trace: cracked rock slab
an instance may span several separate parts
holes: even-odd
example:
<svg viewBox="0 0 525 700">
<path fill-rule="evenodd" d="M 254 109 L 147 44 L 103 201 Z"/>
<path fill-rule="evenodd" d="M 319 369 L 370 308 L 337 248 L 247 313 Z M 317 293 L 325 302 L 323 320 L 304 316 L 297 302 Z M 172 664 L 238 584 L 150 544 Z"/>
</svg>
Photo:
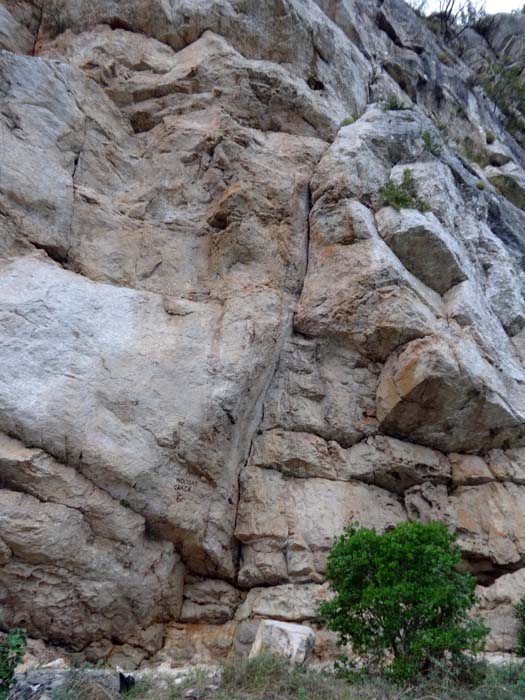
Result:
<svg viewBox="0 0 525 700">
<path fill-rule="evenodd" d="M 411 342 L 392 355 L 384 365 L 377 392 L 378 417 L 385 432 L 439 448 L 444 451 L 474 451 L 502 446 L 510 442 L 520 444 L 525 438 L 524 397 L 521 385 L 516 383 L 510 393 L 507 388 L 513 379 L 503 377 L 482 356 L 475 344 L 464 339 L 456 344 L 434 336 Z"/>
<path fill-rule="evenodd" d="M 398 211 L 389 207 L 379 211 L 376 216 L 379 233 L 408 270 L 430 287 L 441 294 L 467 278 L 461 260 L 461 250 L 455 239 L 443 228 L 433 213 L 424 213 L 411 209 Z"/>
</svg>

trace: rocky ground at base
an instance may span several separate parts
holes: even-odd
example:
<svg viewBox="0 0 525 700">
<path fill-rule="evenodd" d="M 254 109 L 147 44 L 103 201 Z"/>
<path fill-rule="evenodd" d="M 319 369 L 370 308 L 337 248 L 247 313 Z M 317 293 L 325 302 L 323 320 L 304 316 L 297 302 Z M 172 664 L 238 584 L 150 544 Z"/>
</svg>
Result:
<svg viewBox="0 0 525 700">
<path fill-rule="evenodd" d="M 378 677 L 343 679 L 337 678 L 331 669 L 316 669 L 300 666 L 294 668 L 285 660 L 265 655 L 245 661 L 240 659 L 225 667 L 208 667 L 179 669 L 170 671 L 155 669 L 127 676 L 125 684 L 114 671 L 80 669 L 68 670 L 51 669 L 30 671 L 19 675 L 17 685 L 8 700 L 119 700 L 124 697 L 130 700 L 400 700 L 421 700 L 431 698 L 435 700 L 515 700 L 522 698 L 525 687 L 525 660 L 507 655 L 489 655 L 477 661 L 478 669 L 454 675 L 454 668 L 400 686 Z"/>
</svg>

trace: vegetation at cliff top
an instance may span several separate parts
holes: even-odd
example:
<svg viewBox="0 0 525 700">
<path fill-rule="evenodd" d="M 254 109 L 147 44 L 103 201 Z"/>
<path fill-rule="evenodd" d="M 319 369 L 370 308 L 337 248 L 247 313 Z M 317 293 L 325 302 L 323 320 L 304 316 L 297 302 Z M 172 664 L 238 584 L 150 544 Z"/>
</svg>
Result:
<svg viewBox="0 0 525 700">
<path fill-rule="evenodd" d="M 486 17 L 484 0 L 441 0 L 437 3 L 430 3 L 426 0 L 409 0 L 409 2 L 418 15 L 423 18 L 431 29 L 447 40 L 457 39 L 467 27 L 474 27 Z"/>
<path fill-rule="evenodd" d="M 522 64 L 508 56 L 498 56 L 494 54 L 491 58 L 485 59 L 475 78 L 475 82 L 482 87 L 494 104 L 494 111 L 499 110 L 504 127 L 523 145 L 523 133 L 525 126 L 525 76 Z M 432 31 L 441 36 L 447 45 L 454 47 L 456 52 L 461 55 L 463 47 L 460 40 L 463 33 L 467 28 L 473 29 L 482 36 L 488 37 L 495 18 L 485 12 L 485 3 L 481 0 L 439 0 L 439 3 L 430 3 L 426 0 L 408 0 L 412 7 Z M 451 56 L 445 52 L 440 52 L 439 57 L 442 62 L 449 65 L 453 60 Z M 515 10 L 514 13 L 525 13 L 525 6 L 520 10 Z"/>
<path fill-rule="evenodd" d="M 511 59 L 506 57 L 492 62 L 486 61 L 483 69 L 480 74 L 479 79 L 482 86 L 487 94 L 501 111 L 505 128 L 514 136 L 520 136 L 523 141 L 523 131 L 525 127 L 525 78 L 523 66 L 518 63 L 513 63 Z"/>
</svg>

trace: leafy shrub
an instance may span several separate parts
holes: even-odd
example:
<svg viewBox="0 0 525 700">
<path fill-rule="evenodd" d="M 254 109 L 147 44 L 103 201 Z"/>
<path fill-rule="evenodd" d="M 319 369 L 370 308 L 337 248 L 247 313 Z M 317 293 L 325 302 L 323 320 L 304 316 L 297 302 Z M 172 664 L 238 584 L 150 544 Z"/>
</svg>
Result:
<svg viewBox="0 0 525 700">
<path fill-rule="evenodd" d="M 465 649 L 473 653 L 482 649 L 487 630 L 482 622 L 468 618 L 468 612 L 475 602 L 475 580 L 471 575 L 459 573 L 460 552 L 454 538 L 441 523 L 406 522 L 381 535 L 373 530 L 350 525 L 332 547 L 328 560 L 326 576 L 335 595 L 333 600 L 322 603 L 320 613 L 331 629 L 338 633 L 340 644 L 351 643 L 354 652 L 364 656 L 369 668 L 386 669 L 386 673 L 397 680 L 409 679 L 430 668 L 435 661 L 460 655 Z M 387 666 L 389 656 L 392 662 Z"/>
<path fill-rule="evenodd" d="M 511 57 L 505 57 L 496 61 L 486 62 L 480 74 L 480 83 L 497 108 L 501 111 L 506 129 L 517 138 L 523 145 L 523 131 L 525 127 L 525 78 L 522 65 L 518 63 L 513 63 Z"/>
<path fill-rule="evenodd" d="M 525 209 L 525 193 L 521 185 L 513 178 L 504 174 L 499 175 L 494 175 L 489 178 L 491 184 L 495 186 L 498 191 L 518 208 Z"/>
<path fill-rule="evenodd" d="M 15 683 L 15 670 L 22 660 L 24 656 L 27 646 L 27 638 L 25 630 L 21 629 L 14 629 L 9 630 L 5 638 L 0 644 L 0 700 L 6 700 L 10 690 Z"/>
<path fill-rule="evenodd" d="M 442 137 L 444 144 L 448 144 L 450 139 L 449 132 L 447 125 L 442 123 L 437 123 L 436 125 Z"/>
<path fill-rule="evenodd" d="M 342 121 L 340 125 L 342 127 L 348 126 L 354 123 L 356 120 L 355 116 L 351 116 L 353 117 L 347 117 L 344 119 Z"/>
<path fill-rule="evenodd" d="M 494 143 L 496 139 L 496 136 L 492 130 L 488 130 L 486 133 L 486 143 L 490 145 Z"/>
<path fill-rule="evenodd" d="M 440 156 L 443 150 L 441 145 L 436 141 L 434 139 L 432 135 L 429 131 L 424 131 L 422 134 L 422 138 L 425 150 L 436 156 Z"/>
<path fill-rule="evenodd" d="M 523 596 L 515 607 L 515 615 L 519 623 L 518 635 L 517 652 L 519 656 L 525 657 L 525 596 Z"/>
<path fill-rule="evenodd" d="M 385 103 L 384 107 L 385 111 L 399 111 L 409 109 L 407 105 L 399 100 L 395 94 L 391 94 Z"/>
<path fill-rule="evenodd" d="M 453 57 L 448 53 L 444 52 L 440 52 L 438 55 L 438 59 L 444 64 L 448 66 L 453 65 L 454 61 Z"/>
<path fill-rule="evenodd" d="M 467 160 L 478 165 L 483 168 L 490 164 L 490 159 L 487 154 L 486 150 L 480 150 L 478 146 L 468 139 L 466 139 L 464 143 L 463 148 L 461 149 L 464 156 Z"/>
<path fill-rule="evenodd" d="M 428 205 L 418 196 L 415 182 L 411 170 L 407 168 L 403 173 L 403 179 L 401 185 L 394 184 L 391 180 L 382 187 L 380 192 L 383 198 L 384 204 L 393 207 L 397 210 L 404 208 L 409 208 L 418 209 L 423 212 L 429 209 Z"/>
</svg>

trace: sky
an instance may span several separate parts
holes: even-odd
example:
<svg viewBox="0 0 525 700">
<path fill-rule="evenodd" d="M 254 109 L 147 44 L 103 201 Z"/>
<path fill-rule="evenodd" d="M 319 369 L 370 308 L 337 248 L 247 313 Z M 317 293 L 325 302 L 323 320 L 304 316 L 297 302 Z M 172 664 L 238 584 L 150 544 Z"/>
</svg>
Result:
<svg viewBox="0 0 525 700">
<path fill-rule="evenodd" d="M 523 6 L 523 2 L 515 0 L 488 0 L 486 3 L 486 8 L 487 12 L 491 13 L 504 12 L 509 12 L 514 9 L 521 9 Z"/>
<path fill-rule="evenodd" d="M 514 9 L 522 9 L 525 0 L 486 0 L 486 11 L 493 14 L 499 12 L 509 12 Z M 439 8 L 439 0 L 431 0 L 428 4 L 430 10 Z"/>
</svg>

